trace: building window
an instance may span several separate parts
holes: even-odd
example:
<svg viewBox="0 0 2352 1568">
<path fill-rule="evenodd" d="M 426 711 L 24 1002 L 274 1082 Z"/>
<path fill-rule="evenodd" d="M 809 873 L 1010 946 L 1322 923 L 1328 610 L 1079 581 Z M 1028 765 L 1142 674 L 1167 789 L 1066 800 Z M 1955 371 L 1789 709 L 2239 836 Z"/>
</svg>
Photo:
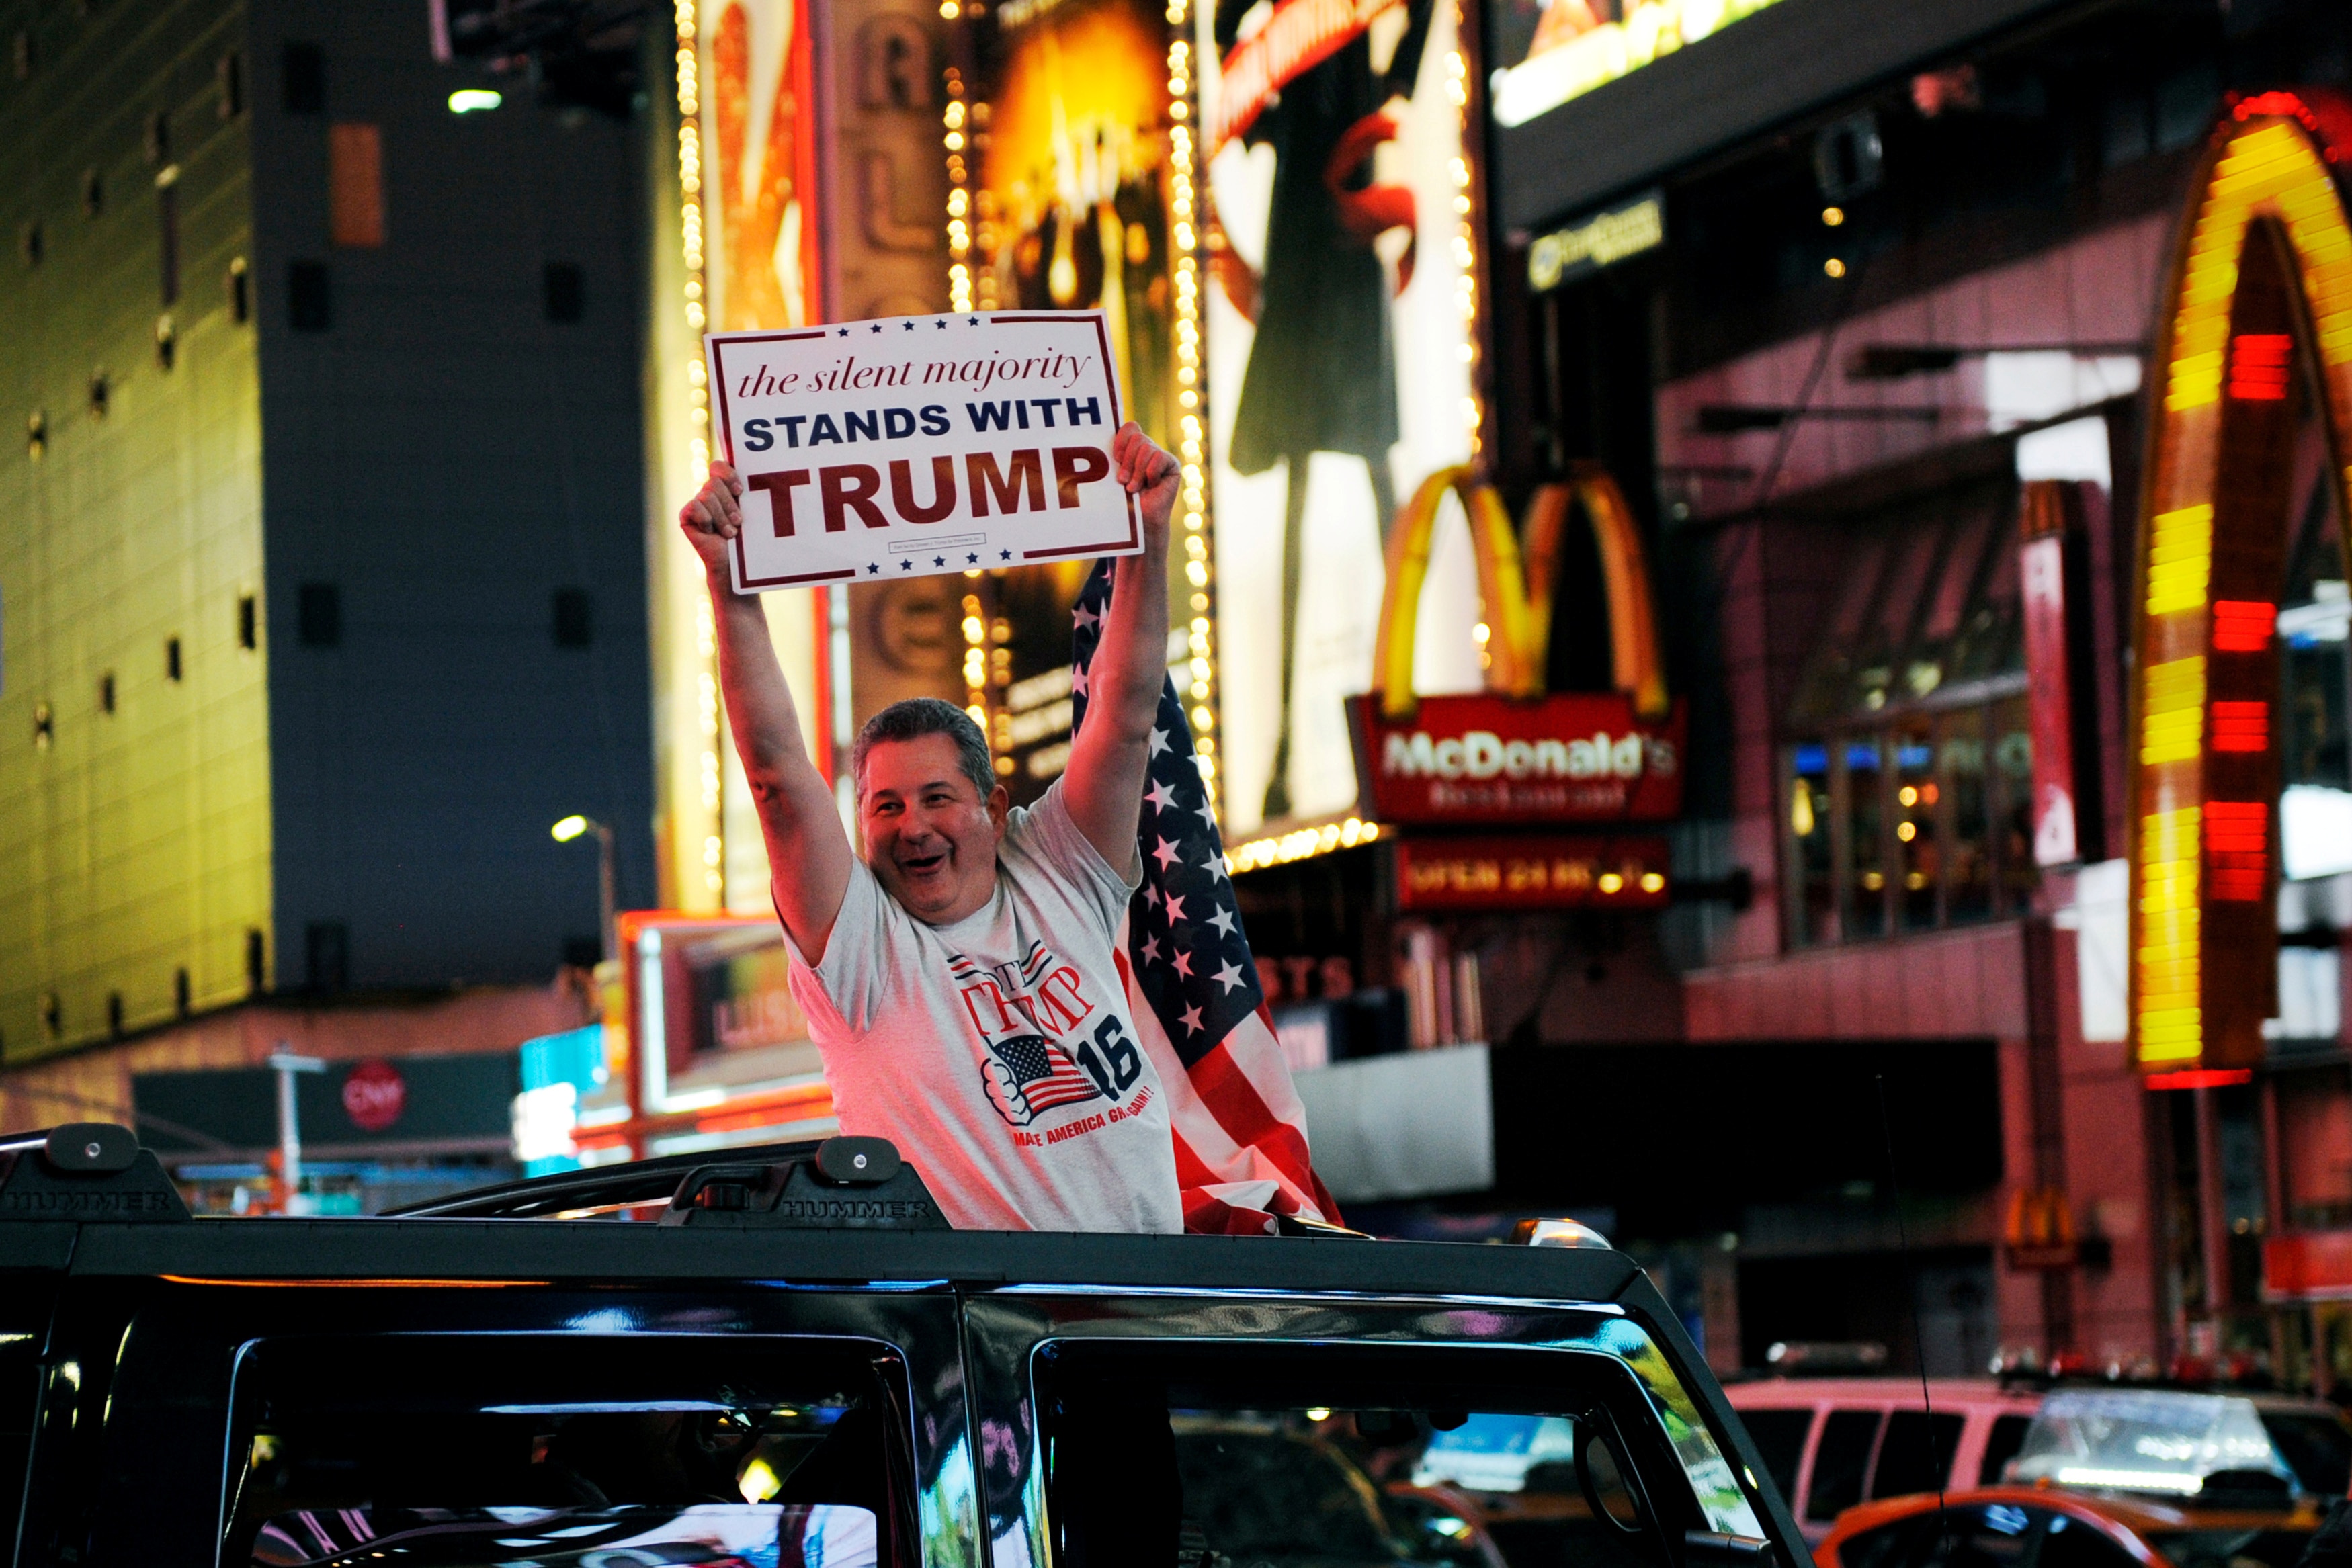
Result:
<svg viewBox="0 0 2352 1568">
<path fill-rule="evenodd" d="M 27 417 L 27 452 L 30 458 L 37 461 L 45 455 L 47 441 L 47 429 L 45 412 L 37 409 Z"/>
<path fill-rule="evenodd" d="M 108 715 L 115 714 L 117 706 L 117 686 L 115 674 L 110 670 L 102 674 L 100 684 L 100 704 L 101 711 Z"/>
<path fill-rule="evenodd" d="M 254 652 L 257 647 L 257 603 L 255 594 L 246 593 L 239 596 L 237 606 L 237 643 L 240 649 Z"/>
<path fill-rule="evenodd" d="M 215 64 L 216 111 L 218 119 L 224 121 L 233 120 L 244 111 L 244 88 L 241 55 L 233 51 L 221 57 Z"/>
<path fill-rule="evenodd" d="M 146 122 L 142 138 L 142 153 L 148 165 L 160 167 L 169 161 L 171 154 L 171 136 L 169 117 L 165 111 L 158 110 L 150 115 Z"/>
<path fill-rule="evenodd" d="M 61 1039 L 63 1034 L 61 999 L 58 992 L 51 990 L 43 994 L 40 1007 L 42 1021 L 47 1034 L 52 1040 Z"/>
<path fill-rule="evenodd" d="M 192 1011 L 192 988 L 190 972 L 185 967 L 175 968 L 173 983 L 174 1010 L 176 1017 L 186 1019 Z"/>
<path fill-rule="evenodd" d="M 88 385 L 87 404 L 89 416 L 94 419 L 104 419 L 109 412 L 110 401 L 110 383 L 104 369 L 94 371 Z"/>
<path fill-rule="evenodd" d="M 81 205 L 86 218 L 95 219 L 101 215 L 104 209 L 104 183 L 100 172 L 93 168 L 84 171 L 81 185 Z"/>
<path fill-rule="evenodd" d="M 323 51 L 319 44 L 289 40 L 284 46 L 282 59 L 282 107 L 288 115 L 317 115 L 324 112 L 326 87 Z"/>
<path fill-rule="evenodd" d="M 334 994 L 348 988 L 349 970 L 348 955 L 349 941 L 347 925 L 340 921 L 310 924 L 306 930 L 306 977 L 308 988 L 317 994 Z"/>
<path fill-rule="evenodd" d="M 302 645 L 312 647 L 338 647 L 341 640 L 340 594 L 337 585 L 325 583 L 305 583 L 299 586 L 298 603 L 298 639 Z"/>
<path fill-rule="evenodd" d="M 226 286 L 231 317 L 234 323 L 241 325 L 250 320 L 250 305 L 249 269 L 246 259 L 241 256 L 232 259 L 226 276 Z"/>
<path fill-rule="evenodd" d="M 107 998 L 106 1011 L 109 1035 L 119 1039 L 124 1032 L 124 1009 L 121 991 L 110 991 Z"/>
<path fill-rule="evenodd" d="M 1790 946 L 1802 946 L 1930 931 L 2021 915 L 2028 909 L 2040 874 L 2032 856 L 2031 727 L 2019 626 L 2015 486 L 2007 471 L 1821 527 L 1835 536 L 1811 541 L 1846 563 L 1826 592 L 1819 642 L 1804 664 L 1780 756 L 1785 924 Z"/>
<path fill-rule="evenodd" d="M 552 262 L 546 264 L 543 272 L 544 309 L 547 321 L 561 324 L 577 323 L 584 318 L 584 275 L 581 267 L 572 263 Z"/>
<path fill-rule="evenodd" d="M 554 592 L 552 624 L 554 644 L 560 648 L 585 648 L 591 646 L 593 639 L 592 600 L 585 589 L 559 589 Z"/>
<path fill-rule="evenodd" d="M 165 670 L 167 680 L 175 683 L 180 682 L 184 676 L 183 645 L 181 638 L 175 635 L 165 639 Z"/>
<path fill-rule="evenodd" d="M 267 977 L 266 960 L 266 940 L 264 933 L 257 928 L 248 928 L 246 934 L 245 949 L 246 979 L 249 994 L 258 994 L 265 989 Z"/>
<path fill-rule="evenodd" d="M 159 288 L 160 301 L 165 308 L 176 303 L 180 289 L 180 232 L 176 180 L 160 181 L 157 192 Z"/>
<path fill-rule="evenodd" d="M 330 328 L 331 317 L 328 271 L 325 264 L 315 261 L 294 261 L 289 267 L 289 323 L 293 330 L 304 332 L 324 331 Z"/>
<path fill-rule="evenodd" d="M 50 705 L 46 702 L 36 702 L 33 711 L 33 737 L 36 748 L 42 751 L 49 750 L 54 742 L 54 720 Z"/>
<path fill-rule="evenodd" d="M 172 316 L 167 313 L 158 317 L 154 333 L 156 357 L 158 368 L 167 373 L 174 368 L 176 361 L 176 327 Z"/>
<path fill-rule="evenodd" d="M 26 268 L 37 267 L 45 258 L 45 232 L 41 224 L 36 220 L 26 223 L 20 233 L 20 251 Z"/>
<path fill-rule="evenodd" d="M 386 226 L 381 128 L 374 124 L 349 122 L 331 125 L 329 139 L 330 238 L 336 247 L 375 248 L 386 244 Z"/>
</svg>

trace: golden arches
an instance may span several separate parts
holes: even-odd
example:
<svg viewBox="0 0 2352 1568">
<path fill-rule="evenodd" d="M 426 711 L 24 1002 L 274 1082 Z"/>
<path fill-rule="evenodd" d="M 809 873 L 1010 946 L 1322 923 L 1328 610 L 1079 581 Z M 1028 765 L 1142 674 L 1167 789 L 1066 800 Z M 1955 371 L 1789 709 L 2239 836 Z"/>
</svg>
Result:
<svg viewBox="0 0 2352 1568">
<path fill-rule="evenodd" d="M 1578 462 L 1566 481 L 1541 486 L 1530 500 L 1524 552 L 1500 496 L 1467 465 L 1441 470 L 1424 480 L 1402 509 L 1387 546 L 1387 576 L 1373 666 L 1384 717 L 1403 718 L 1413 713 L 1412 673 L 1418 612 L 1440 508 L 1449 490 L 1460 498 L 1468 522 L 1488 632 L 1488 688 L 1522 700 L 1544 696 L 1555 572 L 1564 529 L 1573 507 L 1580 503 L 1592 527 L 1601 557 L 1611 625 L 1613 684 L 1645 718 L 1662 718 L 1669 709 L 1647 563 L 1637 522 L 1614 478 L 1598 463 Z"/>
<path fill-rule="evenodd" d="M 2336 105 L 2306 94 L 2271 93 L 2236 101 L 2205 149 L 2168 278 L 2154 362 L 2159 382 L 2142 505 L 2129 756 L 2130 1027 L 2135 1063 L 2147 1071 L 2244 1067 L 2262 1059 L 2261 1022 L 2274 1009 L 2277 766 L 2267 713 L 2280 687 L 2274 615 L 2284 579 L 2284 443 L 2291 438 L 2293 360 L 2313 369 L 2340 505 L 2352 500 L 2346 455 L 2352 431 L 2352 225 L 2330 169 L 2340 147 L 2352 151 Z"/>
</svg>

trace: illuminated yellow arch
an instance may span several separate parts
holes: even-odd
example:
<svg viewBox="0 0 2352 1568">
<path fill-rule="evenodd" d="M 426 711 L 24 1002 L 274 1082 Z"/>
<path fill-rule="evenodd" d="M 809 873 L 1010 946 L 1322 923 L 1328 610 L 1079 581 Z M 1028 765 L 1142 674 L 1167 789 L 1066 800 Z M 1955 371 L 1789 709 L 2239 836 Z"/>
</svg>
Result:
<svg viewBox="0 0 2352 1568">
<path fill-rule="evenodd" d="M 2339 502 L 2352 501 L 2346 455 L 2352 425 L 2352 225 L 2329 166 L 2352 147 L 2352 121 L 2335 102 L 2313 94 L 2275 92 L 2234 101 L 2202 155 L 2168 277 L 2157 347 L 2155 406 L 2142 502 L 2131 729 L 2131 1033 L 2136 1064 L 2150 1071 L 2243 1068 L 2262 1060 L 2261 1021 L 2275 1011 L 2278 768 L 2273 714 L 2281 685 L 2274 621 L 2285 574 L 2286 501 L 2296 364 L 2315 371 Z"/>
<path fill-rule="evenodd" d="M 1529 699 L 1544 695 L 1555 569 L 1571 507 L 1580 502 L 1599 545 L 1611 624 L 1613 681 L 1643 717 L 1663 717 L 1668 708 L 1649 572 L 1636 520 L 1613 478 L 1597 463 L 1579 462 L 1566 481 L 1541 486 L 1530 502 L 1524 555 L 1499 495 L 1467 465 L 1442 470 L 1424 480 L 1401 511 L 1388 545 L 1387 573 L 1374 664 L 1384 716 L 1398 719 L 1413 712 L 1412 669 L 1419 607 L 1440 507 L 1449 490 L 1460 497 L 1468 522 L 1488 631 L 1486 685 L 1508 696 Z"/>
</svg>

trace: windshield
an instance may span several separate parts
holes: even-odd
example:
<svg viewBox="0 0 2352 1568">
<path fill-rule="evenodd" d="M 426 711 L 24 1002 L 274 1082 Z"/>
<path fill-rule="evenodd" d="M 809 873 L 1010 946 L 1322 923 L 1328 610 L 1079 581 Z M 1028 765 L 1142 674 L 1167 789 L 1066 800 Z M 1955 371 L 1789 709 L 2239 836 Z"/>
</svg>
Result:
<svg viewBox="0 0 2352 1568">
<path fill-rule="evenodd" d="M 2342 1497 L 2352 1488 L 2352 1431 L 2342 1417 L 2326 1412 L 2264 1411 L 2260 1418 L 2274 1447 L 2307 1492 L 2326 1497 Z"/>
<path fill-rule="evenodd" d="M 2293 1531 L 2206 1530 L 2147 1533 L 2145 1539 L 2177 1568 L 2295 1568 L 2310 1541 L 2309 1534 Z"/>
<path fill-rule="evenodd" d="M 2046 1398 L 2020 1450 L 2013 1474 L 2021 1481 L 2049 1480 L 2063 1485 L 2148 1491 L 2191 1497 L 2206 1490 L 2207 1479 L 2228 1473 L 2259 1472 L 2292 1481 L 2297 1479 L 2281 1458 L 2252 1401 L 2240 1397 L 2162 1391 L 2059 1391 Z"/>
</svg>

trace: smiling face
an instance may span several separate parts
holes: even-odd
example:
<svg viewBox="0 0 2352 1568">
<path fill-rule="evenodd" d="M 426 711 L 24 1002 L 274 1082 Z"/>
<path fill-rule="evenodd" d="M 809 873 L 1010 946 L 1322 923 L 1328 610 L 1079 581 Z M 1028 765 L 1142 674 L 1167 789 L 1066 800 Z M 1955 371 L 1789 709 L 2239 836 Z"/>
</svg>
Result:
<svg viewBox="0 0 2352 1568">
<path fill-rule="evenodd" d="M 984 907 L 993 895 L 999 843 L 1010 799 L 1001 785 L 983 800 L 961 767 L 959 750 L 951 737 L 937 733 L 873 744 L 865 756 L 859 812 L 867 863 L 881 885 L 918 918 L 934 925 L 956 923 Z"/>
</svg>

